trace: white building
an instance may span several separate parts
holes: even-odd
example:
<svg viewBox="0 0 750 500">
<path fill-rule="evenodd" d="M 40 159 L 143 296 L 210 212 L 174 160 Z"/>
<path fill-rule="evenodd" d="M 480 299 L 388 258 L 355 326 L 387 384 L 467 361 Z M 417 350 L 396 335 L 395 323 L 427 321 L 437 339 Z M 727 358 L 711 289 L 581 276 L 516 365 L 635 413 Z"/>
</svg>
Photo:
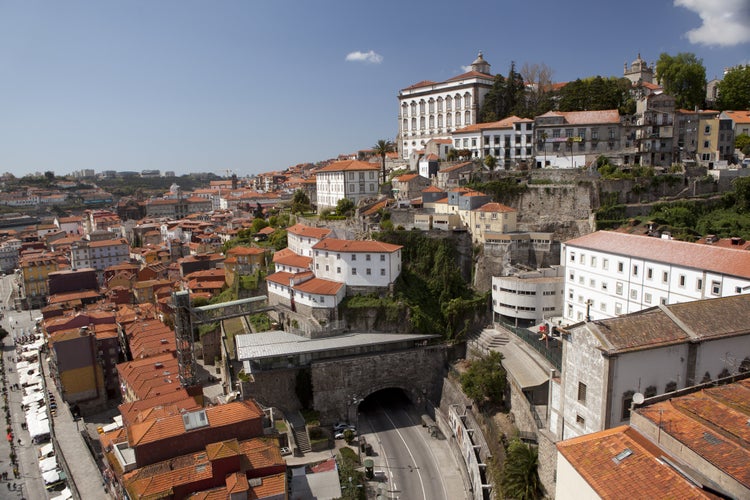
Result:
<svg viewBox="0 0 750 500">
<path fill-rule="evenodd" d="M 319 211 L 326 208 L 335 208 L 341 199 L 349 198 L 356 206 L 361 199 L 376 197 L 378 194 L 380 167 L 374 164 L 355 160 L 348 160 L 335 162 L 322 168 L 316 172 L 316 181 L 318 208 Z"/>
<path fill-rule="evenodd" d="M 492 299 L 493 321 L 517 322 L 521 326 L 538 324 L 549 318 L 561 315 L 564 289 L 564 267 L 560 266 L 553 267 L 519 274 L 512 276 L 492 276 Z"/>
<path fill-rule="evenodd" d="M 281 271 L 270 275 L 266 278 L 269 297 L 269 304 L 284 304 L 296 311 L 298 306 L 304 306 L 314 309 L 324 309 L 333 310 L 345 297 L 346 288 L 343 283 L 324 279 L 316 278 L 312 272 L 292 273 Z"/>
<path fill-rule="evenodd" d="M 668 304 L 747 293 L 750 289 L 750 253 L 706 244 L 700 244 L 606 231 L 598 231 L 566 242 L 562 246 L 562 263 L 566 266 L 564 319 L 569 323 L 583 320 L 588 316 L 593 320 L 613 317 L 634 312 L 660 304 Z"/>
<path fill-rule="evenodd" d="M 450 134 L 457 129 L 477 123 L 480 109 L 486 95 L 492 87 L 495 78 L 490 74 L 490 64 L 486 62 L 480 52 L 477 58 L 471 65 L 472 70 L 442 82 L 422 81 L 399 91 L 399 138 L 396 140 L 401 158 L 408 159 L 412 152 L 424 149 L 428 141 L 435 138 L 450 138 Z"/>
<path fill-rule="evenodd" d="M 14 238 L 10 238 L 0 242 L 0 269 L 4 272 L 11 272 L 18 266 L 19 254 L 22 244 L 21 240 Z"/>
<path fill-rule="evenodd" d="M 621 425 L 629 420 L 630 407 L 636 392 L 647 398 L 739 373 L 741 366 L 750 366 L 750 295 L 729 297 L 658 306 L 626 316 L 576 324 L 563 332 L 562 374 L 558 384 L 554 379 L 551 385 L 549 422 L 551 431 L 559 439 L 566 439 Z"/>
<path fill-rule="evenodd" d="M 82 240 L 74 242 L 71 246 L 70 260 L 72 269 L 92 268 L 97 270 L 100 274 L 106 268 L 125 262 L 129 262 L 130 256 L 129 245 L 125 237 L 112 240 L 106 240 L 96 241 Z"/>
<path fill-rule="evenodd" d="M 524 119 L 513 115 L 500 121 L 470 125 L 455 131 L 452 135 L 455 149 L 459 150 L 466 149 L 470 151 L 473 158 L 484 158 L 489 155 L 497 160 L 497 168 L 514 166 L 518 163 L 534 159 L 533 152 L 534 145 L 533 132 L 534 121 L 530 119 Z"/>
<path fill-rule="evenodd" d="M 316 277 L 344 283 L 349 287 L 378 288 L 386 288 L 392 285 L 401 272 L 401 246 L 375 241 L 351 240 L 343 240 L 327 238 L 322 240 L 313 247 L 313 271 Z"/>
<path fill-rule="evenodd" d="M 287 248 L 299 256 L 312 257 L 312 249 L 317 243 L 331 234 L 331 230 L 326 228 L 321 228 L 313 227 L 298 223 L 291 227 L 287 228 Z"/>
</svg>

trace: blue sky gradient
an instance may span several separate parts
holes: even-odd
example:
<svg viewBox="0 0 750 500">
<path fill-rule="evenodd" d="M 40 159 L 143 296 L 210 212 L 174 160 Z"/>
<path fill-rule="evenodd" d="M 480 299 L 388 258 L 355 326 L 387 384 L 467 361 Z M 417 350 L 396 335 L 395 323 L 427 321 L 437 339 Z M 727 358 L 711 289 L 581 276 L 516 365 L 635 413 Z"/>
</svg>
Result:
<svg viewBox="0 0 750 500">
<path fill-rule="evenodd" d="M 0 0 L 0 171 L 16 175 L 51 170 L 60 175 L 84 168 L 106 170 L 174 169 L 178 174 L 200 171 L 223 174 L 228 168 L 240 175 L 279 170 L 300 162 L 312 162 L 370 147 L 380 138 L 393 139 L 397 132 L 398 90 L 424 79 L 440 81 L 458 75 L 482 50 L 494 73 L 506 74 L 511 63 L 545 63 L 553 69 L 554 82 L 597 75 L 622 76 L 623 63 L 632 61 L 638 53 L 651 63 L 662 53 L 693 52 L 704 61 L 709 79 L 720 75 L 724 67 L 750 62 L 750 4 L 745 0 L 700 0 L 605 2 L 600 0 L 515 2 L 481 0 L 467 4 L 441 1 L 220 1 L 66 1 Z"/>
</svg>

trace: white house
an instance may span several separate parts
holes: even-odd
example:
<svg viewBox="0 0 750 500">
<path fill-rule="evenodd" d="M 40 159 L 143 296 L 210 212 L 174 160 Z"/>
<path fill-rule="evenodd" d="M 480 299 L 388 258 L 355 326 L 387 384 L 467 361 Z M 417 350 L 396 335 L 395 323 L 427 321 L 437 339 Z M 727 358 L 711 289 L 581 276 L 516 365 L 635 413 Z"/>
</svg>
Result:
<svg viewBox="0 0 750 500">
<path fill-rule="evenodd" d="M 750 295 L 737 295 L 729 297 L 658 306 L 622 317 L 579 323 L 562 331 L 563 356 L 561 378 L 551 384 L 549 420 L 550 430 L 559 439 L 566 439 L 628 423 L 631 403 L 638 392 L 646 398 L 732 375 L 750 368 Z"/>
<path fill-rule="evenodd" d="M 311 270 L 312 258 L 307 256 L 297 254 L 289 248 L 286 248 L 274 253 L 273 258 L 274 267 L 276 272 L 282 271 L 292 273 L 297 273 L 309 271 Z"/>
<path fill-rule="evenodd" d="M 431 139 L 440 138 L 450 138 L 450 134 L 456 129 L 477 123 L 480 109 L 485 97 L 492 87 L 495 78 L 490 74 L 490 66 L 480 52 L 469 71 L 442 82 L 422 81 L 399 91 L 399 138 L 396 142 L 402 158 L 408 159 L 415 150 L 422 150 Z"/>
<path fill-rule="evenodd" d="M 330 238 L 326 238 L 317 243 L 313 248 L 313 271 L 317 277 L 345 283 L 349 287 L 384 288 L 391 286 L 401 272 L 401 246 L 375 241 L 351 240 L 342 240 Z"/>
<path fill-rule="evenodd" d="M 74 242 L 71 246 L 70 255 L 71 266 L 73 269 L 92 268 L 100 272 L 108 267 L 130 261 L 130 247 L 125 237 L 112 240 L 106 240 L 96 241 L 82 240 Z"/>
<path fill-rule="evenodd" d="M 299 256 L 312 257 L 312 247 L 322 240 L 330 235 L 332 231 L 330 229 L 313 227 L 299 223 L 287 228 L 287 248 Z"/>
<path fill-rule="evenodd" d="M 583 321 L 587 316 L 595 320 L 631 313 L 660 304 L 671 304 L 695 300 L 741 294 L 750 291 L 750 253 L 722 247 L 606 231 L 599 231 L 565 242 L 562 246 L 562 263 L 566 266 L 564 319 L 568 322 Z"/>
<path fill-rule="evenodd" d="M 470 125 L 455 131 L 452 136 L 456 150 L 466 149 L 470 151 L 473 158 L 484 158 L 489 155 L 496 159 L 498 167 L 504 165 L 510 167 L 519 162 L 533 159 L 534 142 L 533 135 L 533 120 L 520 118 L 516 116 L 511 116 L 499 121 L 487 123 L 481 123 Z"/>
<path fill-rule="evenodd" d="M 318 208 L 319 211 L 326 208 L 335 208 L 340 200 L 347 198 L 351 200 L 356 206 L 360 200 L 378 196 L 380 167 L 374 164 L 356 160 L 347 160 L 332 163 L 316 171 L 316 181 Z"/>
<path fill-rule="evenodd" d="M 342 301 L 345 295 L 346 288 L 343 283 L 324 279 L 316 278 L 312 272 L 292 273 L 281 271 L 270 275 L 266 278 L 269 297 L 269 304 L 275 304 L 282 303 L 296 310 L 298 306 L 304 306 L 314 309 L 333 309 Z"/>
</svg>

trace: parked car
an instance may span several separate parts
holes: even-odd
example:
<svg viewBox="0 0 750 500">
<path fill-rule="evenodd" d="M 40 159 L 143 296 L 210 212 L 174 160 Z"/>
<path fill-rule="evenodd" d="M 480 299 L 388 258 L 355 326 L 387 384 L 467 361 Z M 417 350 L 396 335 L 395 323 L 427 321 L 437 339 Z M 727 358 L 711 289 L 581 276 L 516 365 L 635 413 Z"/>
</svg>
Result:
<svg viewBox="0 0 750 500">
<path fill-rule="evenodd" d="M 291 454 L 291 449 L 288 447 L 281 447 L 280 450 L 282 456 L 288 455 Z"/>
<path fill-rule="evenodd" d="M 338 422 L 333 425 L 333 428 L 334 432 L 340 432 L 348 428 L 352 428 L 354 427 L 349 424 L 344 422 Z"/>
<path fill-rule="evenodd" d="M 335 433 L 334 436 L 335 439 L 345 439 L 345 434 L 347 430 L 350 430 L 353 434 L 353 436 L 357 436 L 356 429 L 352 428 L 349 428 Z"/>
</svg>

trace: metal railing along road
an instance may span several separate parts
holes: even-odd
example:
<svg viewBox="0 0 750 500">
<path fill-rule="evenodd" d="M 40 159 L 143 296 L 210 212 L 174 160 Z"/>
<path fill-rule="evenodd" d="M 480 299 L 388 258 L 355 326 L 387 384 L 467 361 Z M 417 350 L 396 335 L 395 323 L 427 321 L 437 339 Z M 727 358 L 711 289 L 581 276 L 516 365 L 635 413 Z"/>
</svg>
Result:
<svg viewBox="0 0 750 500">
<path fill-rule="evenodd" d="M 519 328 L 501 321 L 500 325 L 513 333 L 543 356 L 559 371 L 561 371 L 562 361 L 562 344 L 559 338 L 550 337 L 546 340 L 540 340 L 540 334 L 523 328 Z"/>
</svg>

